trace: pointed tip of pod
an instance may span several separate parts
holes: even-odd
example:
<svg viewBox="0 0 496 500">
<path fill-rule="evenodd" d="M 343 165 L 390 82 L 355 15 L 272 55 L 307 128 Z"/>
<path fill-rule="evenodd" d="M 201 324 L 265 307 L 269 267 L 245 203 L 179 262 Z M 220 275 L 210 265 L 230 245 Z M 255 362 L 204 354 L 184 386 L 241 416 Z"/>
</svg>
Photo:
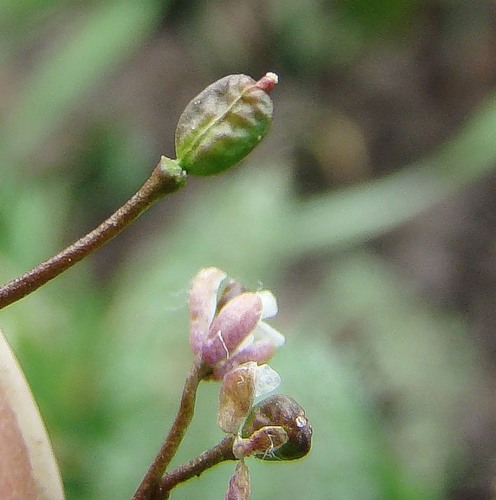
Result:
<svg viewBox="0 0 496 500">
<path fill-rule="evenodd" d="M 256 82 L 255 86 L 266 92 L 270 92 L 275 86 L 278 82 L 279 79 L 277 74 L 272 72 L 267 72 L 261 79 Z"/>
</svg>

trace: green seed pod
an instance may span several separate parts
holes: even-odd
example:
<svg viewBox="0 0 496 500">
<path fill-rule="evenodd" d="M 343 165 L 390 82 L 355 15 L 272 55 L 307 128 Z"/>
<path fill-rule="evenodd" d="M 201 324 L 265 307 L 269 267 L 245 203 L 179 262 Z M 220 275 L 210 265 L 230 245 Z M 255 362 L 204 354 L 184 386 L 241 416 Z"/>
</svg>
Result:
<svg viewBox="0 0 496 500">
<path fill-rule="evenodd" d="M 277 75 L 268 73 L 257 82 L 247 75 L 232 75 L 224 77 L 206 88 L 187 105 L 178 122 L 175 136 L 176 154 L 179 165 L 189 174 L 206 176 L 216 174 L 233 166 L 249 154 L 268 132 L 272 120 L 273 106 L 268 93 L 277 83 Z"/>
<path fill-rule="evenodd" d="M 285 395 L 277 394 L 264 399 L 253 407 L 242 429 L 241 434 L 243 438 L 247 438 L 252 435 L 258 430 L 267 426 L 279 426 L 283 428 L 287 434 L 289 440 L 284 444 L 277 448 L 271 453 L 255 454 L 255 457 L 268 461 L 286 461 L 299 459 L 307 455 L 311 448 L 312 428 L 305 415 L 304 411 L 298 403 L 292 398 Z"/>
</svg>

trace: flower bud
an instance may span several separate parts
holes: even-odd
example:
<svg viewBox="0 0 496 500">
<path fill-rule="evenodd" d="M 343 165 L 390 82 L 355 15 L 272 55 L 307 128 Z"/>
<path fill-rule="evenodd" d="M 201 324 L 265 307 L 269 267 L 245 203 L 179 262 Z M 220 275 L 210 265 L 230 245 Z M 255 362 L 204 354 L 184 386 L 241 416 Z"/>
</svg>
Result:
<svg viewBox="0 0 496 500">
<path fill-rule="evenodd" d="M 248 468 L 242 459 L 236 466 L 235 471 L 229 482 L 228 489 L 225 496 L 225 500 L 249 500 L 251 496 L 251 491 L 250 476 Z"/>
<path fill-rule="evenodd" d="M 243 427 L 241 434 L 244 439 L 251 436 L 259 429 L 269 426 L 279 426 L 284 429 L 288 437 L 288 441 L 281 446 L 277 448 L 271 453 L 263 453 L 255 454 L 256 457 L 265 460 L 293 460 L 301 458 L 308 454 L 311 446 L 312 428 L 307 419 L 304 411 L 298 403 L 292 398 L 285 395 L 278 394 L 269 397 L 254 406 L 249 414 Z"/>
<path fill-rule="evenodd" d="M 283 335 L 263 320 L 277 315 L 277 302 L 273 294 L 266 290 L 248 292 L 240 285 L 230 281 L 219 295 L 219 291 L 226 276 L 224 272 L 214 267 L 201 269 L 193 280 L 188 303 L 190 315 L 190 343 L 193 353 L 212 369 L 211 376 L 216 380 L 221 380 L 227 372 L 247 362 L 254 362 L 259 365 L 266 363 L 274 354 L 277 348 L 282 346 L 285 340 Z M 265 376 L 264 381 L 272 385 L 274 384 Z M 257 396 L 262 393 L 257 388 Z"/>
<path fill-rule="evenodd" d="M 224 77 L 206 88 L 187 105 L 178 122 L 175 138 L 177 160 L 182 169 L 193 175 L 213 175 L 225 170 L 242 160 L 262 139 L 267 133 L 271 123 L 273 110 L 272 102 L 267 92 L 271 90 L 277 82 L 277 76 L 273 73 L 268 73 L 257 82 L 247 75 L 232 75 Z"/>
</svg>

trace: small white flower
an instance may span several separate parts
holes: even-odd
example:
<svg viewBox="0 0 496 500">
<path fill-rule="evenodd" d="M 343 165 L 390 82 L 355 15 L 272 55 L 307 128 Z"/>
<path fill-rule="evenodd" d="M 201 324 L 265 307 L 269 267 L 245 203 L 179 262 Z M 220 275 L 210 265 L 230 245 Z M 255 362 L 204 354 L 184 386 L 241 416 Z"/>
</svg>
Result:
<svg viewBox="0 0 496 500">
<path fill-rule="evenodd" d="M 268 361 L 279 347 L 283 345 L 285 340 L 283 335 L 265 322 L 264 320 L 277 314 L 277 302 L 273 294 L 267 290 L 255 292 L 242 291 L 226 298 L 219 310 L 218 290 L 226 277 L 226 273 L 216 268 L 212 267 L 201 270 L 193 280 L 189 298 L 190 322 L 190 342 L 193 352 L 201 357 L 204 362 L 212 367 L 214 378 L 221 380 L 225 373 L 239 365 L 252 361 L 260 365 Z"/>
</svg>

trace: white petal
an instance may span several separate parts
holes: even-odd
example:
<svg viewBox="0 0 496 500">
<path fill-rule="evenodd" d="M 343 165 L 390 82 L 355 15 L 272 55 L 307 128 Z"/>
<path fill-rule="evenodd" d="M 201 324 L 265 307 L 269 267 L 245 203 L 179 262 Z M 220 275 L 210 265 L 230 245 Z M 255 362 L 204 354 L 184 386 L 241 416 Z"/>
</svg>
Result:
<svg viewBox="0 0 496 500">
<path fill-rule="evenodd" d="M 227 276 L 226 272 L 214 267 L 205 268 L 200 271 L 195 278 L 195 281 L 200 291 L 207 300 L 205 304 L 205 310 L 204 312 L 210 324 L 215 314 L 217 303 L 217 293 L 222 282 Z"/>
<path fill-rule="evenodd" d="M 261 318 L 264 319 L 273 317 L 277 314 L 278 310 L 277 301 L 273 293 L 267 290 L 263 290 L 257 293 L 262 302 L 262 314 Z"/>
<path fill-rule="evenodd" d="M 277 330 L 272 327 L 266 323 L 262 321 L 260 321 L 254 333 L 255 337 L 255 340 L 265 339 L 269 339 L 274 345 L 277 348 L 281 347 L 285 342 L 285 337 Z"/>
<path fill-rule="evenodd" d="M 209 328 L 215 314 L 217 303 L 217 293 L 220 286 L 226 275 L 224 272 L 214 267 L 201 269 L 193 279 L 188 301 L 190 317 L 190 343 L 194 353 L 198 354 L 205 339 L 208 334 Z"/>
<path fill-rule="evenodd" d="M 272 391 L 278 387 L 281 383 L 281 379 L 278 373 L 274 370 L 267 364 L 257 366 L 256 370 L 255 379 L 255 397 L 258 397 L 262 395 Z"/>
</svg>

